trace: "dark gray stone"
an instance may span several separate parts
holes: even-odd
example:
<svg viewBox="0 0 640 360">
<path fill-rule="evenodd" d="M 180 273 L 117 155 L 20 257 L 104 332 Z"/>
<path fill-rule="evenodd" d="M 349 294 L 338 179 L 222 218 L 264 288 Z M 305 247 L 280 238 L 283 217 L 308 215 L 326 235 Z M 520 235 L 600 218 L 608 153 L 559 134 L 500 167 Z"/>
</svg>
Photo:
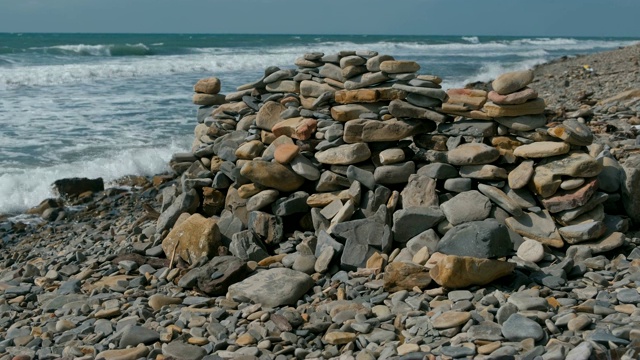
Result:
<svg viewBox="0 0 640 360">
<path fill-rule="evenodd" d="M 357 181 L 367 188 L 372 190 L 376 187 L 376 182 L 374 176 L 374 174 L 369 171 L 360 168 L 352 165 L 347 168 L 347 174 L 346 172 L 347 178 L 351 181 Z"/>
<path fill-rule="evenodd" d="M 438 124 L 438 133 L 455 136 L 460 135 L 464 136 L 483 137 L 491 137 L 497 135 L 497 127 L 496 123 L 492 121 L 466 119 L 468 120 L 462 120 L 449 123 L 442 123 Z"/>
<path fill-rule="evenodd" d="M 156 233 L 160 234 L 166 230 L 170 229 L 175 223 L 180 215 L 185 212 L 194 213 L 199 204 L 199 198 L 195 189 L 193 189 L 186 193 L 183 193 L 177 197 L 175 201 L 163 212 L 161 214 L 157 221 L 156 229 Z"/>
<path fill-rule="evenodd" d="M 159 340 L 159 333 L 141 326 L 129 325 L 123 331 L 122 336 L 119 343 L 119 348 L 123 349 L 130 345 L 132 346 L 136 346 L 140 344 L 150 345 Z"/>
<path fill-rule="evenodd" d="M 245 278 L 249 271 L 244 261 L 234 256 L 216 256 L 203 266 L 193 269 L 186 274 L 183 278 L 187 278 L 185 282 L 194 283 L 192 279 L 196 279 L 195 281 L 199 289 L 208 295 L 215 296 L 224 295 L 227 291 L 229 286 Z M 212 273 L 217 275 L 212 278 Z"/>
<path fill-rule="evenodd" d="M 258 262 L 263 259 L 269 256 L 267 252 L 260 241 L 253 232 L 246 230 L 233 234 L 231 243 L 228 250 L 235 256 L 245 261 L 249 261 L 250 260 Z"/>
<path fill-rule="evenodd" d="M 431 228 L 444 219 L 444 213 L 437 207 L 425 207 L 421 208 L 414 208 L 398 210 L 393 215 L 393 237 L 395 241 L 402 243 L 406 243 L 408 240 L 426 230 Z"/>
<path fill-rule="evenodd" d="M 291 215 L 297 213 L 303 213 L 308 212 L 309 208 L 307 201 L 309 194 L 303 191 L 297 191 L 285 198 L 281 198 L 277 200 L 272 206 L 272 212 L 277 216 L 286 216 Z"/>
<path fill-rule="evenodd" d="M 337 241 L 327 233 L 323 230 L 320 230 L 317 237 L 317 244 L 315 249 L 314 254 L 318 259 L 322 252 L 323 247 L 329 246 L 334 249 L 336 254 L 341 254 L 343 250 L 344 245 Z"/>
<path fill-rule="evenodd" d="M 202 347 L 185 343 L 181 341 L 174 341 L 163 345 L 162 350 L 162 354 L 166 357 L 172 357 L 177 359 L 186 360 L 202 360 L 207 354 L 206 350 Z"/>
<path fill-rule="evenodd" d="M 479 258 L 498 258 L 508 256 L 512 253 L 513 245 L 507 227 L 494 219 L 487 219 L 483 221 L 476 221 L 465 223 L 455 226 L 447 232 L 438 244 L 437 251 L 450 255 L 465 256 L 469 256 Z"/>
<path fill-rule="evenodd" d="M 453 166 L 449 164 L 445 163 L 431 163 L 433 164 L 428 164 L 418 169 L 416 173 L 422 176 L 426 176 L 435 179 L 443 179 L 458 178 L 459 174 L 458 170 Z"/>
</svg>

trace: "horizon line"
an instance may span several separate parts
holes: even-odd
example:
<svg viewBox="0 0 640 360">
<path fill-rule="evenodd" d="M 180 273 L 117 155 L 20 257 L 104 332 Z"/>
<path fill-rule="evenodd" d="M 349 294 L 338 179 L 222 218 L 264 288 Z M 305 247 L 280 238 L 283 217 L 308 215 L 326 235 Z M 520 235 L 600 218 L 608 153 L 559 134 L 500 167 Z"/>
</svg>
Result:
<svg viewBox="0 0 640 360">
<path fill-rule="evenodd" d="M 640 36 L 624 36 L 602 35 L 541 35 L 537 34 L 519 35 L 472 34 L 374 34 L 354 33 L 350 34 L 344 33 L 239 33 L 231 32 L 227 33 L 203 32 L 87 32 L 65 31 L 53 31 L 49 32 L 33 31 L 0 31 L 0 34 L 18 35 L 23 34 L 40 34 L 95 35 L 232 35 L 265 36 L 360 36 L 365 37 L 372 36 L 376 37 L 383 36 L 406 37 L 416 36 L 433 37 L 493 37 L 516 38 L 527 37 L 550 38 L 608 38 L 631 39 L 640 39 Z"/>
</svg>

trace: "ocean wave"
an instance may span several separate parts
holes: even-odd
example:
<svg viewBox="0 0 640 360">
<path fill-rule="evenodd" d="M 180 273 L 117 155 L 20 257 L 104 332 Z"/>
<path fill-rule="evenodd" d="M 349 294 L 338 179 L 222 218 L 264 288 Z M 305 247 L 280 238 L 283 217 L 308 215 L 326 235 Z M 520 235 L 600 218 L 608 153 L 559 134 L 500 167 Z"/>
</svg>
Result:
<svg viewBox="0 0 640 360">
<path fill-rule="evenodd" d="M 261 71 L 272 65 L 290 66 L 295 58 L 292 54 L 209 54 L 203 53 L 195 55 L 157 56 L 132 60 L 122 60 L 112 59 L 99 62 L 52 65 L 29 66 L 6 68 L 0 68 L 0 89 L 18 88 L 24 86 L 44 86 L 83 83 L 90 83 L 95 81 L 117 79 L 192 73 L 215 74 L 237 71 Z M 256 73 L 256 79 L 260 75 Z"/>
<path fill-rule="evenodd" d="M 468 37 L 462 37 L 461 39 L 470 43 L 474 44 L 478 44 L 480 41 L 478 37 L 476 36 L 470 36 Z"/>
<path fill-rule="evenodd" d="M 132 56 L 140 56 L 153 55 L 154 53 L 148 46 L 142 43 L 136 44 L 111 44 L 89 45 L 84 44 L 64 45 L 58 45 L 47 47 L 42 47 L 30 48 L 30 50 L 35 50 L 54 55 L 99 56 L 107 57 Z"/>
<path fill-rule="evenodd" d="M 546 62 L 546 58 L 535 58 L 513 63 L 493 62 L 485 62 L 476 73 L 465 78 L 451 79 L 443 81 L 443 87 L 448 89 L 455 88 L 463 88 L 466 84 L 479 81 L 484 82 L 490 81 L 502 74 L 508 72 L 529 69 Z"/>
<path fill-rule="evenodd" d="M 175 140 L 171 145 L 146 148 L 139 148 L 108 152 L 99 158 L 89 158 L 69 163 L 59 164 L 54 166 L 25 169 L 16 168 L 12 169 L 3 168 L 4 174 L 0 174 L 0 214 L 12 214 L 20 212 L 36 205 L 45 198 L 53 196 L 50 185 L 56 180 L 63 178 L 76 177 L 103 178 L 106 183 L 127 175 L 152 175 L 168 170 L 168 162 L 174 152 L 185 151 L 188 145 L 188 139 Z"/>
</svg>

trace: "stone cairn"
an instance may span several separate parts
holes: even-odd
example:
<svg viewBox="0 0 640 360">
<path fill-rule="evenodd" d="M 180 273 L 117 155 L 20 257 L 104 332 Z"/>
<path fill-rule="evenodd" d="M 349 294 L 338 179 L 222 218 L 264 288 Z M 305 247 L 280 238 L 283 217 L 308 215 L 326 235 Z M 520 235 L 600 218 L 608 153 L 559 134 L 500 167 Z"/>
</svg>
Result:
<svg viewBox="0 0 640 360">
<path fill-rule="evenodd" d="M 545 114 L 545 104 L 534 89 L 527 87 L 534 80 L 532 70 L 507 73 L 492 82 L 492 91 L 469 89 L 441 89 L 439 76 L 419 74 L 419 64 L 370 51 L 342 51 L 336 54 L 308 53 L 295 61 L 296 69 L 267 68 L 260 80 L 238 87 L 237 92 L 222 95 L 218 78 L 201 79 L 195 86 L 194 104 L 200 105 L 192 152 L 175 154 L 170 165 L 181 177 L 181 186 L 163 189 L 163 209 L 156 228 L 163 239 L 162 246 L 171 262 L 185 262 L 193 269 L 180 278 L 179 285 L 210 294 L 244 298 L 270 306 L 292 304 L 314 285 L 312 279 L 341 270 L 379 276 L 386 291 L 425 289 L 432 281 L 449 289 L 484 285 L 512 273 L 515 268 L 528 270 L 534 280 L 551 288 L 561 288 L 574 261 L 612 250 L 624 244 L 629 221 L 620 205 L 624 170 L 612 157 L 595 144 L 589 128 L 579 118 L 549 123 Z M 259 290 L 242 281 L 256 266 L 265 270 L 252 277 L 266 283 L 278 276 L 285 277 L 283 288 L 294 287 L 283 301 L 261 297 Z"/>
</svg>

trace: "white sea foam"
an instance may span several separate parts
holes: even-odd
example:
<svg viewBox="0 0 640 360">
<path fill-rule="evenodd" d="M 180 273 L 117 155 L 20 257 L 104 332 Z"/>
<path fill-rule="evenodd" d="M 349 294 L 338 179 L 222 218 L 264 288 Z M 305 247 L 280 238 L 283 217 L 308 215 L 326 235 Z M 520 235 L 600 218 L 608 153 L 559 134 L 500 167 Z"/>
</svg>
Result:
<svg viewBox="0 0 640 360">
<path fill-rule="evenodd" d="M 471 36 L 469 37 L 462 37 L 462 40 L 466 41 L 473 44 L 478 44 L 480 41 L 478 37 L 476 36 Z"/>
<path fill-rule="evenodd" d="M 92 45 L 82 44 L 62 45 L 58 45 L 47 47 L 35 47 L 30 50 L 40 50 L 46 53 L 60 54 L 65 55 L 99 56 L 115 56 L 138 55 L 146 55 L 150 53 L 150 50 L 148 46 L 142 43 L 136 44 L 106 44 Z"/>
<path fill-rule="evenodd" d="M 187 139 L 178 139 L 169 146 L 148 148 L 136 148 L 119 151 L 110 151 L 99 157 L 93 158 L 87 158 L 74 162 L 61 164 L 49 167 L 43 167 L 27 169 L 4 169 L 5 173 L 0 175 L 0 214 L 19 212 L 36 205 L 45 198 L 53 196 L 50 186 L 55 180 L 71 177 L 87 177 L 92 178 L 101 177 L 107 182 L 130 174 L 149 175 L 160 173 L 166 170 L 169 159 L 173 153 L 186 150 Z"/>
<path fill-rule="evenodd" d="M 453 88 L 462 88 L 467 84 L 472 82 L 481 81 L 486 82 L 494 79 L 501 74 L 508 72 L 533 68 L 535 66 L 546 62 L 546 59 L 542 58 L 536 58 L 532 59 L 529 59 L 519 62 L 509 64 L 505 64 L 500 62 L 486 62 L 474 75 L 464 78 L 451 79 L 443 81 L 443 87 L 448 89 Z"/>
</svg>

